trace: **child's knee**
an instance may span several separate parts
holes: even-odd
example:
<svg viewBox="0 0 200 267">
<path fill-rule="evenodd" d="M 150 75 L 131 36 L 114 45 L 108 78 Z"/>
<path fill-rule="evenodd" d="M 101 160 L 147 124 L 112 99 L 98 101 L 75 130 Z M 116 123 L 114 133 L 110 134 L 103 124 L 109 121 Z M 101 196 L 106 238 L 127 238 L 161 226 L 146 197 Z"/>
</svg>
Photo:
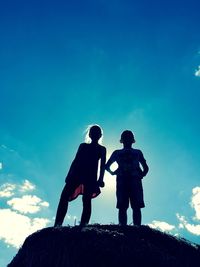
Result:
<svg viewBox="0 0 200 267">
<path fill-rule="evenodd" d="M 119 208 L 119 212 L 122 213 L 126 213 L 127 212 L 127 208 L 126 208 L 122 207 L 124 208 Z"/>
</svg>

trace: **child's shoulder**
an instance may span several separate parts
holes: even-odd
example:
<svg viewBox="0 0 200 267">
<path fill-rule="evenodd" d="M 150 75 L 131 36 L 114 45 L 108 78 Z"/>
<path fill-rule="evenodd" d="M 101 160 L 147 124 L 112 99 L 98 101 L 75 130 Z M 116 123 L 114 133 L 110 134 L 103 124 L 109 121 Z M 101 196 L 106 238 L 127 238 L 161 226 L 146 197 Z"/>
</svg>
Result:
<svg viewBox="0 0 200 267">
<path fill-rule="evenodd" d="M 84 147 L 88 145 L 87 143 L 82 143 L 79 145 L 79 149 L 80 148 Z"/>
<path fill-rule="evenodd" d="M 118 150 L 114 150 L 112 154 L 113 155 L 117 155 L 121 153 L 122 153 L 123 149 L 116 149 Z"/>
<path fill-rule="evenodd" d="M 142 153 L 142 151 L 140 149 L 132 148 L 133 151 L 137 153 Z"/>
<path fill-rule="evenodd" d="M 85 148 L 89 147 L 93 147 L 93 145 L 90 143 L 81 143 L 79 146 L 79 147 L 84 148 L 85 146 Z M 98 144 L 96 145 L 95 146 L 96 147 L 103 151 L 106 151 L 106 147 L 102 145 Z"/>
<path fill-rule="evenodd" d="M 100 144 L 98 144 L 98 145 L 101 150 L 102 151 L 106 151 L 106 147 Z"/>
<path fill-rule="evenodd" d="M 143 154 L 141 150 L 140 149 L 132 148 L 132 150 L 135 154 L 142 155 Z"/>
<path fill-rule="evenodd" d="M 81 143 L 79 146 L 79 151 L 83 151 L 88 150 L 89 146 L 89 144 L 87 143 Z"/>
</svg>

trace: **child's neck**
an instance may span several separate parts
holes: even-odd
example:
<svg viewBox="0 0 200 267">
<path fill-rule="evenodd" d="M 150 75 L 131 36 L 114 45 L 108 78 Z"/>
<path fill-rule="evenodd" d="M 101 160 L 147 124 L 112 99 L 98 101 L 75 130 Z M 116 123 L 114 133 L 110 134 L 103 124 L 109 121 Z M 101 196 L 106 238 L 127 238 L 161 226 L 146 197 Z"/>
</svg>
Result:
<svg viewBox="0 0 200 267">
<path fill-rule="evenodd" d="M 91 144 L 98 144 L 98 140 L 93 140 L 92 139 Z"/>
<path fill-rule="evenodd" d="M 123 148 L 132 148 L 132 144 L 123 144 Z"/>
</svg>

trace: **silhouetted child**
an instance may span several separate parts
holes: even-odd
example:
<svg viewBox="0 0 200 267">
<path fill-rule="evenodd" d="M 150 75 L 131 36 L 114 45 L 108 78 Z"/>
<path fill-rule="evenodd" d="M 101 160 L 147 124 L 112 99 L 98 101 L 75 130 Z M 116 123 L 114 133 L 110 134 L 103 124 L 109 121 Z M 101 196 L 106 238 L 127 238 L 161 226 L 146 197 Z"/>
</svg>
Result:
<svg viewBox="0 0 200 267">
<path fill-rule="evenodd" d="M 123 145 L 123 149 L 115 150 L 106 164 L 106 169 L 109 173 L 113 175 L 117 174 L 116 191 L 117 203 L 119 225 L 127 225 L 127 210 L 129 206 L 129 201 L 133 212 L 133 221 L 134 225 L 141 225 L 141 208 L 145 207 L 143 198 L 143 194 L 142 179 L 147 173 L 149 169 L 141 151 L 137 149 L 132 148 L 132 144 L 136 142 L 133 134 L 130 130 L 125 130 L 121 135 L 121 139 L 120 141 Z M 110 167 L 116 161 L 119 167 L 114 171 L 111 170 Z M 141 170 L 140 164 L 143 166 Z"/>
<path fill-rule="evenodd" d="M 62 225 L 65 216 L 67 212 L 68 206 L 68 202 L 74 200 L 78 195 L 82 194 L 83 208 L 81 219 L 81 225 L 88 224 L 91 216 L 91 199 L 99 195 L 100 193 L 100 187 L 104 187 L 103 176 L 104 178 L 106 155 L 106 148 L 98 143 L 102 135 L 102 129 L 98 125 L 94 125 L 89 128 L 88 134 L 91 141 L 90 143 L 82 143 L 79 147 L 75 158 L 72 163 L 69 171 L 67 176 L 65 180 L 66 184 L 65 185 L 61 195 L 60 200 L 58 207 L 54 226 L 58 226 Z M 99 179 L 97 180 L 99 162 L 100 162 Z"/>
</svg>

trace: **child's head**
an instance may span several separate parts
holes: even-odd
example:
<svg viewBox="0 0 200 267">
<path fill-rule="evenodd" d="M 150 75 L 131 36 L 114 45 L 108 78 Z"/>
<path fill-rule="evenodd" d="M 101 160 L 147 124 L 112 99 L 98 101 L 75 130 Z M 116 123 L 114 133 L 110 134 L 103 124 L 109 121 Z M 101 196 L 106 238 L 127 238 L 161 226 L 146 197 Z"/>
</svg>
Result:
<svg viewBox="0 0 200 267">
<path fill-rule="evenodd" d="M 128 144 L 130 145 L 134 143 L 135 143 L 134 133 L 133 135 L 132 131 L 128 130 L 126 130 L 122 132 L 120 142 L 124 144 Z"/>
<path fill-rule="evenodd" d="M 96 141 L 98 142 L 101 138 L 103 135 L 103 131 L 99 125 L 91 125 L 93 126 L 89 126 L 87 130 L 86 138 L 86 142 L 88 143 L 91 141 L 89 140 Z"/>
</svg>

